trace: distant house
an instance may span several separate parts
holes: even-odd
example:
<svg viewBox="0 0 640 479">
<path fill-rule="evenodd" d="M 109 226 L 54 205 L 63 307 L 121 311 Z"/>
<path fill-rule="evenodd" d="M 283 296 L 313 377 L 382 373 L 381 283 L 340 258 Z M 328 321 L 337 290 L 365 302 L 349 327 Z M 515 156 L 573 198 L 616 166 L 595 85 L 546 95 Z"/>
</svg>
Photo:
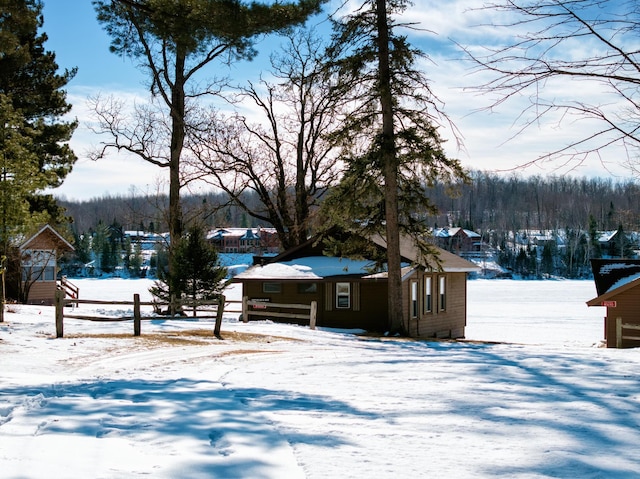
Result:
<svg viewBox="0 0 640 479">
<path fill-rule="evenodd" d="M 263 254 L 276 253 L 280 251 L 280 243 L 275 228 L 266 228 L 259 227 L 255 228 L 218 228 L 208 233 L 207 238 L 221 253 L 244 253 Z"/>
<path fill-rule="evenodd" d="M 155 251 L 158 247 L 165 246 L 169 243 L 168 234 L 164 234 L 148 232 L 136 230 L 128 230 L 124 232 L 124 236 L 130 239 L 132 245 L 138 245 L 142 251 Z"/>
<path fill-rule="evenodd" d="M 261 265 L 254 266 L 235 277 L 234 281 L 242 283 L 243 295 L 250 299 L 283 304 L 310 304 L 312 300 L 317 302 L 317 326 L 343 328 L 354 328 L 382 332 L 387 329 L 387 313 L 388 299 L 387 272 L 372 272 L 373 262 L 324 256 L 321 245 L 314 245 L 314 240 L 310 240 L 300 246 L 289 250 Z M 462 338 L 465 334 L 467 306 L 467 273 L 479 270 L 475 264 L 438 248 L 441 269 L 432 264 L 420 264 L 418 251 L 410 241 L 403 240 L 401 248 L 403 267 L 402 273 L 405 325 L 412 337 Z M 384 240 L 379 239 L 374 241 L 378 247 L 385 248 Z"/>
<path fill-rule="evenodd" d="M 603 254 L 612 257 L 623 258 L 634 254 L 633 250 L 635 246 L 634 241 L 635 235 L 626 233 L 619 230 L 601 232 L 598 238 L 598 243 Z"/>
<path fill-rule="evenodd" d="M 436 246 L 455 254 L 478 252 L 482 250 L 481 235 L 473 231 L 458 227 L 451 228 L 437 228 L 433 230 L 433 236 Z"/>
<path fill-rule="evenodd" d="M 54 229 L 49 225 L 45 225 L 35 234 L 22 243 L 19 247 L 21 262 L 20 266 L 22 283 L 26 286 L 27 294 L 26 300 L 28 304 L 53 304 L 55 299 L 55 293 L 58 286 L 56 279 L 58 267 L 57 262 L 61 255 L 67 252 L 74 251 L 74 247 Z"/>
<path fill-rule="evenodd" d="M 596 286 L 597 296 L 586 303 L 590 306 L 599 306 L 606 307 L 605 328 L 605 338 L 607 347 L 640 347 L 640 331 L 636 330 L 628 334 L 621 334 L 616 325 L 618 317 L 623 324 L 640 325 L 640 268 L 640 260 L 620 259 L 592 259 L 591 262 Z M 637 340 L 625 337 L 638 336 Z"/>
</svg>

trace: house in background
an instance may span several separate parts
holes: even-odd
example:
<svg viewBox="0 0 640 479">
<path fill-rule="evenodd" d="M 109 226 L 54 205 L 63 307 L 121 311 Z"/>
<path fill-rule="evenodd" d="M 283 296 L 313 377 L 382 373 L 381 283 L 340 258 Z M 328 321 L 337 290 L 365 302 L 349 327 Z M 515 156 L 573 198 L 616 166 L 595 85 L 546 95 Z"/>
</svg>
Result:
<svg viewBox="0 0 640 479">
<path fill-rule="evenodd" d="M 266 228 L 258 227 L 256 228 L 218 228 L 209 232 L 206 239 L 218 248 L 219 253 L 244 253 L 263 254 L 276 253 L 280 251 L 280 243 L 275 228 Z"/>
<path fill-rule="evenodd" d="M 622 259 L 592 259 L 591 263 L 598 296 L 587 302 L 587 306 L 599 306 L 606 307 L 606 312 L 604 332 L 607 347 L 612 348 L 620 347 L 625 348 L 640 346 L 640 330 L 621 331 L 617 325 L 618 319 L 623 324 L 628 324 L 636 326 L 640 329 L 640 260 Z"/>
<path fill-rule="evenodd" d="M 322 246 L 313 239 L 266 261 L 263 265 L 256 265 L 235 277 L 233 281 L 242 283 L 243 295 L 252 300 L 284 304 L 310 304 L 312 300 L 317 302 L 317 325 L 323 327 L 344 328 L 383 332 L 387 330 L 388 289 L 386 272 L 372 272 L 373 261 L 324 256 Z M 404 322 L 410 336 L 420 338 L 463 338 L 465 334 L 467 307 L 467 274 L 479 270 L 475 264 L 438 248 L 440 266 L 420 263 L 418 249 L 407 239 L 403 239 L 401 247 L 403 266 L 402 274 L 404 313 Z M 380 248 L 387 248 L 382 238 L 373 241 Z"/>
<path fill-rule="evenodd" d="M 74 251 L 74 247 L 52 227 L 47 224 L 35 234 L 22 243 L 19 247 L 19 251 L 21 259 L 21 282 L 26 293 L 26 300 L 28 304 L 53 304 L 55 300 L 55 294 L 58 287 L 57 276 L 59 258 L 65 253 Z"/>
<path fill-rule="evenodd" d="M 435 228 L 432 233 L 435 244 L 440 248 L 458 255 L 466 253 L 479 252 L 482 250 L 482 240 L 481 235 L 473 231 L 458 227 Z"/>
</svg>

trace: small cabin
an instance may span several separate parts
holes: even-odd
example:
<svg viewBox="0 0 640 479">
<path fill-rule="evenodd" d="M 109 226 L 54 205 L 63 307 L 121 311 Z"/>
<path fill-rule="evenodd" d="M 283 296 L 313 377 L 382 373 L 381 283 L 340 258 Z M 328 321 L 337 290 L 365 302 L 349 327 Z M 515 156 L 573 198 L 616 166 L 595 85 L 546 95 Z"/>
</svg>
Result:
<svg viewBox="0 0 640 479">
<path fill-rule="evenodd" d="M 21 280 L 27 292 L 26 304 L 54 304 L 57 282 L 58 260 L 64 253 L 74 251 L 74 247 L 54 229 L 49 225 L 45 225 L 35 234 L 22 243 L 19 248 L 21 260 Z"/>
<path fill-rule="evenodd" d="M 234 282 L 242 283 L 243 296 L 254 301 L 284 304 L 309 304 L 314 300 L 317 304 L 316 325 L 322 327 L 349 329 L 361 329 L 369 331 L 384 332 L 388 329 L 388 285 L 386 272 L 373 272 L 373 261 L 325 256 L 321 246 L 310 240 L 300 246 L 268 260 L 262 265 L 255 265 L 234 278 Z M 407 240 L 402 240 L 401 251 L 403 264 L 402 275 L 405 328 L 413 338 L 463 338 L 465 333 L 467 310 L 467 274 L 479 270 L 476 265 L 437 247 L 439 267 L 434 264 L 420 264 L 418 249 Z M 375 243 L 380 247 L 385 248 L 384 241 L 379 240 Z"/>
<path fill-rule="evenodd" d="M 591 262 L 597 293 L 596 297 L 587 302 L 587 306 L 597 306 L 606 307 L 606 315 L 604 319 L 604 332 L 607 348 L 627 348 L 640 346 L 640 260 L 622 259 L 592 259 Z"/>
</svg>

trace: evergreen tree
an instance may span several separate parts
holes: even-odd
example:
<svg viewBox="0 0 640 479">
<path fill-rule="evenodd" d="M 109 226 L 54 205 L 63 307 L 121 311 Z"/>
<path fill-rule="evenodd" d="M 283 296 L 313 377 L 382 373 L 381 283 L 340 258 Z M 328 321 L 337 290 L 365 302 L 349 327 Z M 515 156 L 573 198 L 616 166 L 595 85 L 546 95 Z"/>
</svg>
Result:
<svg viewBox="0 0 640 479">
<path fill-rule="evenodd" d="M 173 259 L 175 263 L 170 273 L 174 278 L 161 277 L 150 290 L 154 296 L 162 301 L 170 301 L 168 283 L 178 284 L 178 290 L 184 293 L 178 300 L 186 299 L 192 302 L 200 300 L 208 300 L 216 298 L 224 288 L 224 281 L 227 270 L 219 265 L 218 254 L 214 246 L 206 241 L 204 231 L 201 227 L 195 226 L 190 228 L 187 235 L 176 250 Z M 196 307 L 194 303 L 193 308 L 193 315 L 196 316 Z"/>
<path fill-rule="evenodd" d="M 422 219 L 425 213 L 435 214 L 435 206 L 429 199 L 426 189 L 439 181 L 450 183 L 467 178 L 458 161 L 449 158 L 445 155 L 438 129 L 436 101 L 424 76 L 415 66 L 415 59 L 423 54 L 409 45 L 405 36 L 395 33 L 402 26 L 393 18 L 405 12 L 407 2 L 403 0 L 367 0 L 364 5 L 335 25 L 336 31 L 330 51 L 333 69 L 331 73 L 337 75 L 345 100 L 353 107 L 343 120 L 343 129 L 336 135 L 342 142 L 341 159 L 346 163 L 346 171 L 339 186 L 333 190 L 324 204 L 328 227 L 336 225 L 339 229 L 356 230 L 365 243 L 346 247 L 361 253 L 368 237 L 379 235 L 386 239 L 386 256 L 381 260 L 387 263 L 389 296 L 388 326 L 390 331 L 406 333 L 403 317 L 400 242 L 400 235 L 409 235 L 427 258 L 433 252 L 426 240 L 427 226 Z M 330 247 L 335 250 L 339 244 L 335 243 Z"/>
<path fill-rule="evenodd" d="M 601 258 L 602 252 L 599 240 L 599 234 L 597 230 L 597 222 L 593 215 L 589 215 L 589 229 L 588 233 L 589 239 L 589 254 L 590 258 Z"/>
<path fill-rule="evenodd" d="M 548 240 L 543 247 L 541 258 L 541 272 L 546 275 L 549 276 L 553 274 L 555 269 L 554 266 L 554 257 L 556 252 L 555 244 Z"/>
<path fill-rule="evenodd" d="M 43 220 L 42 215 L 31 215 L 29 209 L 29 198 L 33 193 L 46 187 L 47 181 L 46 175 L 40 174 L 37 155 L 33 147 L 33 136 L 25 129 L 21 114 L 15 111 L 8 96 L 0 93 L 0 246 L 2 255 L 7 256 L 13 240 L 19 235 L 28 232 L 30 227 Z"/>
<path fill-rule="evenodd" d="M 140 243 L 135 243 L 132 254 L 129 263 L 129 270 L 131 275 L 135 277 L 140 277 L 142 272 L 141 268 L 143 263 L 142 250 Z"/>
<path fill-rule="evenodd" d="M 68 143 L 78 123 L 60 121 L 61 117 L 69 112 L 72 106 L 66 102 L 66 93 L 62 88 L 75 76 L 75 70 L 67 70 L 59 75 L 54 53 L 45 50 L 46 34 L 37 32 L 43 26 L 42 3 L 37 0 L 0 0 L 0 93 L 3 97 L 2 106 L 5 115 L 10 113 L 16 116 L 12 121 L 13 129 L 24 138 L 29 140 L 29 145 L 23 145 L 32 156 L 22 156 L 26 169 L 38 177 L 33 186 L 27 186 L 29 206 L 32 214 L 47 212 L 55 223 L 66 220 L 50 195 L 41 195 L 44 187 L 54 188 L 60 185 L 77 160 Z"/>
</svg>

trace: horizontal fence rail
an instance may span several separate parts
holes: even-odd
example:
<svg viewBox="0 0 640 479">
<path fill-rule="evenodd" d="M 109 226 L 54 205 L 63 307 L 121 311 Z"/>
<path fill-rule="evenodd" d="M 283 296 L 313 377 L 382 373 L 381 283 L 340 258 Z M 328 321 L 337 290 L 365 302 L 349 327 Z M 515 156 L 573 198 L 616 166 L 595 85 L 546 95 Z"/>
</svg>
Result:
<svg viewBox="0 0 640 479">
<path fill-rule="evenodd" d="M 65 317 L 69 319 L 76 319 L 100 322 L 117 322 L 133 320 L 134 328 L 134 336 L 140 336 L 141 332 L 141 319 L 149 320 L 158 319 L 158 316 L 142 318 L 141 311 L 141 306 L 150 306 L 154 308 L 154 311 L 163 306 L 170 306 L 170 303 L 162 303 L 155 301 L 140 301 L 140 294 L 133 294 L 133 301 L 98 300 L 84 299 L 66 299 L 64 291 L 57 291 L 55 298 L 55 307 L 56 337 L 61 339 L 64 335 L 64 321 Z M 112 317 L 102 316 L 95 316 L 87 314 L 65 314 L 64 307 L 70 304 L 86 304 L 103 305 L 126 306 L 133 306 L 133 315 Z M 226 301 L 225 295 L 219 295 L 217 299 L 213 300 L 193 301 L 183 301 L 178 304 L 181 306 L 187 306 L 192 308 L 200 306 L 208 306 L 215 305 L 216 319 L 214 330 L 214 335 L 220 338 L 220 333 L 222 318 L 225 309 L 225 305 L 229 303 L 241 303 L 238 301 Z"/>
<path fill-rule="evenodd" d="M 317 317 L 317 302 L 313 301 L 309 304 L 293 304 L 275 303 L 260 301 L 254 301 L 245 296 L 242 302 L 242 318 L 245 323 L 249 321 L 249 315 L 253 316 L 273 318 L 298 319 L 309 320 L 309 325 L 310 329 L 315 329 Z M 308 310 L 308 313 L 295 313 L 279 311 L 273 311 L 273 309 L 304 310 Z M 271 308 L 271 312 L 266 310 Z"/>
</svg>

